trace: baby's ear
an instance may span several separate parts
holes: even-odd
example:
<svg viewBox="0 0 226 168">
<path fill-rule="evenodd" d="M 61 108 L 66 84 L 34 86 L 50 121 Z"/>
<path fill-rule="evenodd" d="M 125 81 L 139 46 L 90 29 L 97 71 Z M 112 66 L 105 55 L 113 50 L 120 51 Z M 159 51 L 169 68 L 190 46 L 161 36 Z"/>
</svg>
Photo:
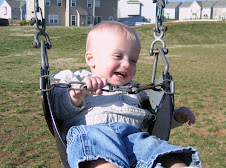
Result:
<svg viewBox="0 0 226 168">
<path fill-rule="evenodd" d="M 87 51 L 85 55 L 86 61 L 86 62 L 89 66 L 91 68 L 95 68 L 95 63 L 94 58 L 91 52 L 89 51 Z"/>
</svg>

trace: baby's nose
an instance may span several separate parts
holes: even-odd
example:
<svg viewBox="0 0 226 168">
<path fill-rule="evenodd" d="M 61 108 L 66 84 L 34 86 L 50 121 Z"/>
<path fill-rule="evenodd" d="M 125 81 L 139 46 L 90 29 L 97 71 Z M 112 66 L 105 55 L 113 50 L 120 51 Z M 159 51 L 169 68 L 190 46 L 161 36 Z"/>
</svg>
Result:
<svg viewBox="0 0 226 168">
<path fill-rule="evenodd" d="M 130 62 L 127 60 L 123 60 L 122 66 L 125 68 L 128 68 L 130 66 Z"/>
</svg>

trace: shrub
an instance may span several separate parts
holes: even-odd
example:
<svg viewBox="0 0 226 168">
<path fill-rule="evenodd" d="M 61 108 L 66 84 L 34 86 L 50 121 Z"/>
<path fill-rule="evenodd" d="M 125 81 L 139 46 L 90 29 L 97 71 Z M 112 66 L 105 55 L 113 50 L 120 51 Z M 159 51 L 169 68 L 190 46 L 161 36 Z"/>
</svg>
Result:
<svg viewBox="0 0 226 168">
<path fill-rule="evenodd" d="M 24 26 L 31 25 L 31 22 L 29 21 L 24 20 L 20 22 L 20 26 Z"/>
</svg>

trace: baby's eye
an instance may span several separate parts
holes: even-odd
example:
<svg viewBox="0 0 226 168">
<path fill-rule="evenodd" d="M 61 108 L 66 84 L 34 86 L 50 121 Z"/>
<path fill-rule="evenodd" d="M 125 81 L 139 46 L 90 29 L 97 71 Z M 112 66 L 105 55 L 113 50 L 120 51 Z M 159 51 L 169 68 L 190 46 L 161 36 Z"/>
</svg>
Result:
<svg viewBox="0 0 226 168">
<path fill-rule="evenodd" d="M 137 60 L 131 60 L 130 59 L 131 63 L 136 64 L 137 62 Z"/>
<path fill-rule="evenodd" d="M 120 55 L 115 55 L 114 54 L 115 58 L 119 59 L 123 57 Z"/>
</svg>

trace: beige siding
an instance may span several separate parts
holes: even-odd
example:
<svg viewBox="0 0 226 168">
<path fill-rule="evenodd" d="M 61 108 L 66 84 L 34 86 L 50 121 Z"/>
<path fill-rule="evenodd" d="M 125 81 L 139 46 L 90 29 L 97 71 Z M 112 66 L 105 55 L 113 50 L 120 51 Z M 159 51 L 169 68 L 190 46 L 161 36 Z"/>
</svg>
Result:
<svg viewBox="0 0 226 168">
<path fill-rule="evenodd" d="M 87 16 L 92 16 L 93 14 L 93 8 L 87 8 L 87 0 L 77 0 L 76 7 L 71 7 L 71 1 L 70 4 L 70 13 L 69 11 L 70 19 L 70 24 L 69 24 L 71 27 L 71 16 L 74 15 L 75 15 L 77 20 L 76 19 L 76 23 L 77 25 L 75 26 L 84 26 L 88 25 L 86 23 L 86 16 L 89 15 Z"/>
<path fill-rule="evenodd" d="M 0 7 L 0 17 L 2 18 L 11 19 L 12 13 L 11 12 L 11 8 L 7 2 L 5 0 Z"/>
<path fill-rule="evenodd" d="M 64 0 L 62 0 L 62 6 L 57 6 L 57 0 L 51 0 L 50 5 L 51 6 L 45 6 L 45 11 L 46 25 L 57 25 L 64 26 L 65 24 L 65 17 L 66 1 Z M 50 16 L 51 15 L 55 15 L 59 17 L 59 21 L 58 24 L 52 23 L 51 24 L 49 18 Z"/>
<path fill-rule="evenodd" d="M 201 18 L 204 19 L 212 19 L 212 8 L 204 8 L 202 11 Z"/>
<path fill-rule="evenodd" d="M 113 20 L 117 20 L 117 0 L 111 0 L 107 1 L 105 0 L 101 0 L 101 2 L 100 7 L 96 7 L 95 15 L 98 16 L 102 16 L 102 20 L 109 20 L 109 16 L 112 16 L 113 18 Z"/>
<path fill-rule="evenodd" d="M 200 19 L 201 17 L 201 8 L 198 4 L 198 3 L 194 1 L 189 7 L 180 7 L 179 10 L 179 20 L 185 20 Z"/>
<path fill-rule="evenodd" d="M 216 7 L 214 8 L 213 9 L 213 19 L 217 19 L 224 20 L 226 19 L 226 7 L 219 8 L 218 6 L 218 8 Z"/>
<path fill-rule="evenodd" d="M 74 20 L 74 18 L 76 18 L 74 22 L 73 23 L 77 24 L 74 26 L 88 26 L 91 24 L 87 24 L 87 18 L 90 18 L 92 24 L 93 22 L 93 16 L 101 16 L 102 20 L 109 20 L 109 16 L 114 18 L 112 19 L 117 20 L 117 6 L 118 1 L 116 0 L 101 0 L 100 3 L 100 7 L 96 7 L 94 12 L 93 9 L 95 8 L 88 8 L 87 5 L 87 0 L 76 0 L 76 6 L 74 7 L 71 6 L 71 0 L 62 0 L 62 5 L 61 7 L 57 6 L 57 0 L 50 0 L 50 6 L 45 6 L 44 1 L 45 0 L 39 0 L 39 6 L 41 7 L 43 11 L 43 15 L 46 20 L 46 25 L 72 26 L 72 15 Z M 27 17 L 30 18 L 34 16 L 32 12 L 34 7 L 34 0 L 27 0 Z M 50 23 L 49 15 L 50 16 L 51 15 L 58 16 L 58 23 Z"/>
<path fill-rule="evenodd" d="M 27 9 L 26 19 L 29 20 L 33 17 L 35 16 L 34 11 L 34 0 L 27 0 L 26 3 L 26 9 L 27 7 L 26 11 Z M 45 15 L 45 11 L 44 0 L 39 0 L 39 7 L 41 8 L 43 15 L 44 18 L 46 18 Z M 39 11 L 38 16 L 38 18 L 41 18 L 40 13 Z"/>
</svg>

